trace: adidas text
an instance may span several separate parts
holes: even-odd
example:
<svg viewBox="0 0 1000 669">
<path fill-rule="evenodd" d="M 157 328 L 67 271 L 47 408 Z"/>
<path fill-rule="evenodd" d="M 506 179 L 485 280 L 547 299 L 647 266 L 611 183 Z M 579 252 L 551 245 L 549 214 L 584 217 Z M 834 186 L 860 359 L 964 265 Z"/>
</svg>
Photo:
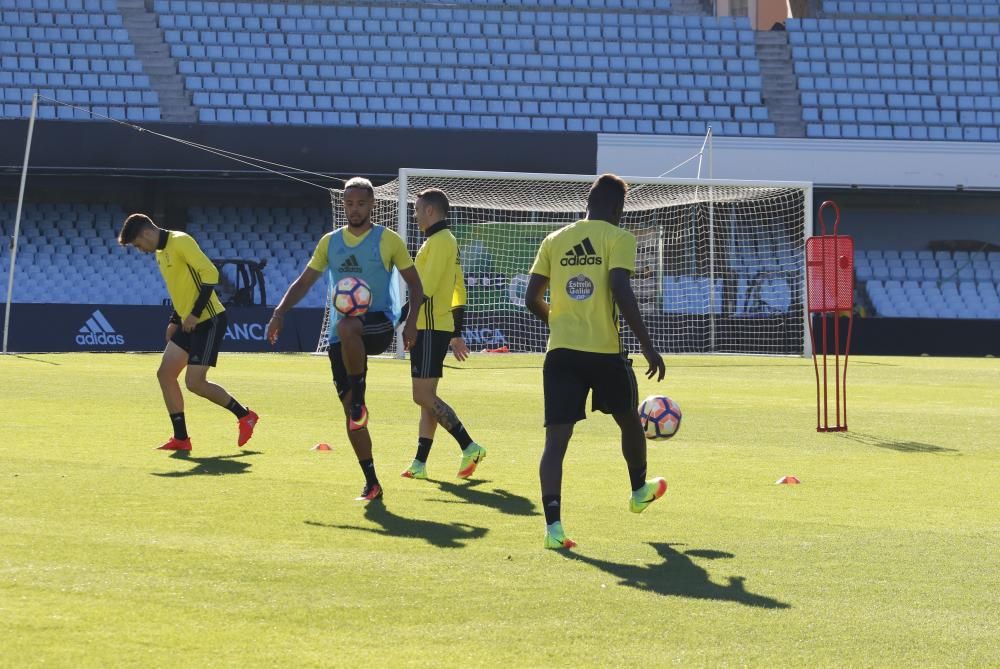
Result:
<svg viewBox="0 0 1000 669">
<path fill-rule="evenodd" d="M 75 340 L 78 345 L 124 345 L 125 341 L 123 335 L 118 334 L 92 333 L 82 334 L 76 336 Z"/>
<path fill-rule="evenodd" d="M 575 256 L 571 257 L 565 257 L 561 259 L 560 264 L 564 266 L 595 265 L 601 265 L 603 261 L 601 257 L 597 256 Z"/>
</svg>

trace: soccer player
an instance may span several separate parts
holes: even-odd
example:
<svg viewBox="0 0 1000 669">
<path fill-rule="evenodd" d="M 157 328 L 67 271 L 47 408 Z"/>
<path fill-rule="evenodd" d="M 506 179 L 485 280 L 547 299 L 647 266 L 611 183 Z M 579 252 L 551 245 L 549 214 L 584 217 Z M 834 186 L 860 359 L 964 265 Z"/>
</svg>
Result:
<svg viewBox="0 0 1000 669">
<path fill-rule="evenodd" d="M 587 218 L 559 229 L 543 239 L 531 270 L 526 293 L 526 307 L 551 328 L 543 370 L 544 407 L 546 435 L 540 466 L 541 491 L 546 525 L 545 548 L 571 548 L 577 544 L 566 537 L 561 521 L 562 464 L 576 422 L 585 419 L 587 394 L 592 391 L 592 410 L 610 413 L 621 430 L 621 446 L 631 482 L 630 510 L 638 514 L 666 492 L 667 483 L 663 478 L 646 479 L 646 443 L 637 411 L 637 385 L 630 361 L 620 339 L 618 314 L 622 315 L 639 341 L 648 365 L 647 377 L 662 380 L 665 373 L 664 362 L 655 349 L 641 317 L 629 280 L 635 268 L 636 240 L 633 234 L 619 227 L 628 186 L 616 175 L 606 174 L 595 180 L 588 195 Z M 544 301 L 545 288 L 550 288 L 550 304 Z"/>
<path fill-rule="evenodd" d="M 443 362 L 450 346 L 457 360 L 464 361 L 470 352 L 462 336 L 462 324 L 466 294 L 457 241 L 449 228 L 447 218 L 449 202 L 445 192 L 432 188 L 420 192 L 414 206 L 414 220 L 427 237 L 416 255 L 415 263 L 424 291 L 424 299 L 418 310 L 416 343 L 410 350 L 413 401 L 421 408 L 417 453 L 411 466 L 402 473 L 403 478 L 427 479 L 426 462 L 439 424 L 453 436 L 462 451 L 462 458 L 457 476 L 464 479 L 469 478 L 486 455 L 486 450 L 473 441 L 453 409 L 437 395 L 437 386 L 443 374 Z"/>
<path fill-rule="evenodd" d="M 369 414 L 365 403 L 367 356 L 380 354 L 388 349 L 394 337 L 394 323 L 399 314 L 396 279 L 393 270 L 397 270 L 407 284 L 411 300 L 419 305 L 423 299 L 422 285 L 404 242 L 394 231 L 372 223 L 371 215 L 375 205 L 374 188 L 368 179 L 356 177 L 345 182 L 343 204 L 347 225 L 323 236 L 319 242 L 308 265 L 287 290 L 268 323 L 267 336 L 273 345 L 280 334 L 285 313 L 301 300 L 322 274 L 326 272 L 331 288 L 344 276 L 357 276 L 368 282 L 373 298 L 367 312 L 360 316 L 346 317 L 331 308 L 328 353 L 336 388 L 344 409 L 348 436 L 367 482 L 358 501 L 371 501 L 383 495 L 373 462 L 371 437 L 367 429 Z M 417 338 L 416 315 L 414 310 L 407 317 L 403 332 L 404 346 L 411 348 Z"/>
<path fill-rule="evenodd" d="M 134 213 L 125 219 L 118 237 L 121 246 L 133 246 L 144 253 L 154 253 L 174 308 L 166 330 L 166 345 L 157 374 L 163 396 L 174 430 L 174 436 L 158 449 L 172 451 L 191 451 L 192 445 L 186 429 L 183 397 L 177 378 L 186 366 L 185 383 L 188 390 L 230 410 L 238 420 L 238 446 L 243 447 L 252 436 L 260 416 L 238 402 L 222 387 L 207 380 L 208 369 L 216 366 L 221 343 L 226 332 L 227 318 L 224 308 L 214 290 L 219 280 L 219 271 L 192 237 L 182 232 L 161 229 L 146 214 Z"/>
</svg>

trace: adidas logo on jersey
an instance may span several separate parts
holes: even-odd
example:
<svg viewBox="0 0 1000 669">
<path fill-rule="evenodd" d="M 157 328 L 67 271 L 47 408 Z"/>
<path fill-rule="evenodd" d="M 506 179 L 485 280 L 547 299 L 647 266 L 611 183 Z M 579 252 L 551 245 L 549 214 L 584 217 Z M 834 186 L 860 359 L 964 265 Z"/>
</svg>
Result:
<svg viewBox="0 0 1000 669">
<path fill-rule="evenodd" d="M 75 340 L 78 345 L 125 345 L 124 335 L 118 334 L 100 310 L 95 310 L 79 330 Z"/>
<path fill-rule="evenodd" d="M 351 254 L 338 268 L 338 273 L 345 274 L 360 273 L 362 268 L 355 255 Z"/>
<path fill-rule="evenodd" d="M 601 265 L 603 260 L 596 252 L 591 242 L 588 237 L 576 245 L 564 255 L 560 262 L 561 266 L 597 265 Z"/>
</svg>

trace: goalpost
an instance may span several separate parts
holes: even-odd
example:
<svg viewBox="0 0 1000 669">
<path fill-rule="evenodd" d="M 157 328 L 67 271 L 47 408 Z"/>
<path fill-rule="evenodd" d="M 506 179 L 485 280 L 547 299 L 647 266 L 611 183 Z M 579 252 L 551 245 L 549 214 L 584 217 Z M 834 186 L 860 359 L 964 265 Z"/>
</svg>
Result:
<svg viewBox="0 0 1000 669">
<path fill-rule="evenodd" d="M 635 234 L 637 241 L 636 273 L 631 281 L 644 319 L 658 350 L 664 353 L 810 355 L 805 294 L 805 242 L 812 228 L 812 185 L 804 182 L 768 182 L 624 177 L 630 188 L 621 225 Z M 528 273 L 540 242 L 548 233 L 585 216 L 587 194 L 595 176 L 412 169 L 401 169 L 397 179 L 376 188 L 373 222 L 397 230 L 414 255 L 424 237 L 409 221 L 416 194 L 429 187 L 444 189 L 451 203 L 450 224 L 459 244 L 468 294 L 464 330 L 466 340 L 473 351 L 505 348 L 509 352 L 542 352 L 546 346 L 547 327 L 527 311 L 523 303 Z M 331 191 L 334 229 L 345 224 L 340 189 Z M 629 352 L 638 353 L 638 342 L 624 324 L 623 337 Z M 325 352 L 330 300 L 316 352 Z"/>
</svg>

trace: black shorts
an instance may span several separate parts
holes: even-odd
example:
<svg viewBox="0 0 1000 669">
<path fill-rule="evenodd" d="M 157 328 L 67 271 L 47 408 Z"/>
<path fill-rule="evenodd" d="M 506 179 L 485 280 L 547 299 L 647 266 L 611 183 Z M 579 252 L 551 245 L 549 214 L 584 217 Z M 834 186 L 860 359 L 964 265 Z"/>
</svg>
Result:
<svg viewBox="0 0 1000 669">
<path fill-rule="evenodd" d="M 218 356 L 226 330 L 228 321 L 227 314 L 223 312 L 214 317 L 197 324 L 192 332 L 185 332 L 179 325 L 170 340 L 188 353 L 188 365 L 216 366 Z"/>
<path fill-rule="evenodd" d="M 588 392 L 592 391 L 592 410 L 610 414 L 617 414 L 636 411 L 638 402 L 638 388 L 630 359 L 620 354 L 606 354 L 564 349 L 553 349 L 546 354 L 543 371 L 545 425 L 573 424 L 586 418 L 586 401 Z"/>
<path fill-rule="evenodd" d="M 443 362 L 447 354 L 452 336 L 451 332 L 432 330 L 418 330 L 417 338 L 415 344 L 410 350 L 411 362 L 411 378 L 441 378 L 443 374 Z"/>
<path fill-rule="evenodd" d="M 390 319 L 383 312 L 371 312 L 359 317 L 363 324 L 362 340 L 364 344 L 366 353 L 365 372 L 367 372 L 367 356 L 381 354 L 389 348 L 395 335 L 394 327 Z M 343 361 L 341 350 L 341 342 L 329 345 L 328 352 L 334 381 L 339 397 L 343 397 L 350 389 L 347 371 Z"/>
</svg>

